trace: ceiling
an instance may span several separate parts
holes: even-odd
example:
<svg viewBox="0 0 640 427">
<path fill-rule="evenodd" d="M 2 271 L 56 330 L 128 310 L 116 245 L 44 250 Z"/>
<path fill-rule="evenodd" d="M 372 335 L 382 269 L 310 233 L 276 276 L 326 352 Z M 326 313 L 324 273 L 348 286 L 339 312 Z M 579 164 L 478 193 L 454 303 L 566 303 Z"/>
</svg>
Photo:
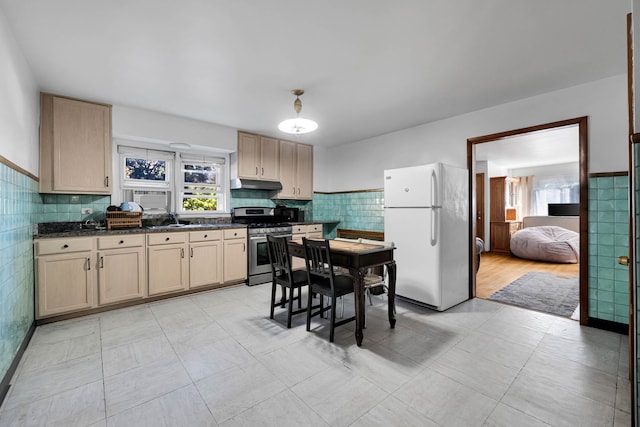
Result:
<svg viewBox="0 0 640 427">
<path fill-rule="evenodd" d="M 43 91 L 125 106 L 142 108 L 225 125 L 270 136 L 284 136 L 276 129 L 279 122 L 294 115 L 292 89 L 303 88 L 301 116 L 314 119 L 321 126 L 315 133 L 298 137 L 301 141 L 324 147 L 343 144 L 626 72 L 626 14 L 631 8 L 630 0 L 394 0 L 334 0 L 312 1 L 288 0 L 133 0 L 0 0 L 0 6 Z"/>
<path fill-rule="evenodd" d="M 504 169 L 511 169 L 533 167 L 537 166 L 579 162 L 579 125 L 573 125 L 550 129 L 513 136 L 490 142 L 475 145 L 477 161 L 488 161 L 494 166 Z M 553 152 L 553 156 L 548 155 Z"/>
</svg>

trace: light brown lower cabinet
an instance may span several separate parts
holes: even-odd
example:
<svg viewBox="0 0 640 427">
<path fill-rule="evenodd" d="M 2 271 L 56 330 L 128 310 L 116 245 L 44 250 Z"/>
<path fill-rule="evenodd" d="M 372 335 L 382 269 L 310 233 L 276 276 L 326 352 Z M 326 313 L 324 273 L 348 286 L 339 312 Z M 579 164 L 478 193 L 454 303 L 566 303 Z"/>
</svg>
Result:
<svg viewBox="0 0 640 427">
<path fill-rule="evenodd" d="M 189 259 L 189 282 L 190 288 L 194 288 L 214 284 L 218 284 L 223 282 L 223 255 L 222 234 L 222 230 L 205 230 L 190 232 Z"/>
<path fill-rule="evenodd" d="M 129 235 L 127 236 L 118 236 L 98 237 L 97 269 L 98 275 L 98 304 L 102 305 L 138 299 L 146 297 L 146 264 L 144 235 Z"/>
<path fill-rule="evenodd" d="M 36 317 L 38 318 L 80 311 L 96 307 L 95 286 L 95 263 L 94 238 L 66 238 L 64 239 L 49 239 L 36 242 L 34 247 L 35 259 L 35 278 L 37 285 L 36 300 Z"/>
<path fill-rule="evenodd" d="M 147 234 L 148 256 L 148 290 L 149 296 L 184 290 L 188 288 L 189 280 L 189 259 L 187 258 L 188 244 L 188 232 L 172 232 L 168 233 Z"/>
<path fill-rule="evenodd" d="M 247 277 L 247 233 L 246 229 L 231 229 L 229 230 L 224 230 L 224 260 L 223 273 L 224 281 L 227 282 L 238 280 L 245 280 Z"/>
<path fill-rule="evenodd" d="M 190 289 L 226 283 L 237 283 L 247 279 L 246 228 L 220 230 L 216 229 L 194 231 L 63 238 L 39 239 L 34 240 L 36 291 L 36 319 L 78 313 L 91 309 L 159 295 L 165 295 Z"/>
<path fill-rule="evenodd" d="M 322 231 L 322 224 L 300 224 L 293 226 L 293 234 L 292 238 L 295 240 L 300 240 L 304 237 L 308 238 L 321 239 L 323 238 Z M 296 270 L 299 269 L 306 269 L 306 263 L 305 259 L 297 257 L 292 257 L 292 269 Z"/>
<path fill-rule="evenodd" d="M 78 252 L 73 254 L 41 256 L 37 260 L 38 302 L 38 316 L 41 317 L 79 311 L 92 308 L 96 306 L 94 291 L 94 284 L 93 275 L 90 269 L 91 261 L 91 252 Z"/>
</svg>

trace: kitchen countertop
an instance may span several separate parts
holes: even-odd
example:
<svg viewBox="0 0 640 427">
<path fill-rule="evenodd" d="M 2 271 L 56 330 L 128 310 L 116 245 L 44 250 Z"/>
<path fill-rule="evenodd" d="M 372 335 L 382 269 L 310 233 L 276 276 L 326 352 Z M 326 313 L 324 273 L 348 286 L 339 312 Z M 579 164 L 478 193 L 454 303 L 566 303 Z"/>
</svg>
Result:
<svg viewBox="0 0 640 427">
<path fill-rule="evenodd" d="M 309 220 L 311 221 L 297 222 L 290 222 L 291 225 L 304 225 L 309 224 L 307 225 L 314 224 L 336 224 L 340 223 L 340 220 Z"/>
<path fill-rule="evenodd" d="M 44 233 L 35 234 L 33 237 L 35 239 L 69 237 L 102 236 L 132 234 L 149 233 L 172 232 L 221 229 L 232 228 L 246 228 L 246 224 L 232 223 L 219 223 L 217 224 L 203 224 L 185 225 L 180 227 L 167 225 L 163 226 L 152 226 L 106 230 L 108 229 L 92 229 L 92 228 Z"/>
<path fill-rule="evenodd" d="M 72 229 L 40 232 L 33 235 L 33 239 L 60 238 L 94 236 L 122 235 L 129 234 L 150 233 L 171 232 L 190 231 L 216 229 L 235 228 L 247 228 L 247 224 L 233 223 L 216 223 L 214 224 L 195 224 L 179 226 L 170 225 L 148 226 L 107 230 L 106 228 L 99 229 L 91 228 L 79 228 L 75 227 Z M 319 220 L 315 221 L 296 222 L 291 222 L 290 225 L 321 224 L 338 224 L 340 220 Z"/>
</svg>

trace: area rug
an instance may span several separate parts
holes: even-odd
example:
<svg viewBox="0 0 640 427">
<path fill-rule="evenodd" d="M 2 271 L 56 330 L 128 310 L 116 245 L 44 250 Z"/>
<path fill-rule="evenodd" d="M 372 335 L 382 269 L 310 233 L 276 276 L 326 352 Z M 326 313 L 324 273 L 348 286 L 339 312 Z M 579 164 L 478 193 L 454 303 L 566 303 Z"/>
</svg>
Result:
<svg viewBox="0 0 640 427">
<path fill-rule="evenodd" d="M 517 279 L 507 286 L 491 295 L 489 299 L 530 309 L 566 317 L 570 317 L 579 303 L 579 277 L 562 278 L 550 273 L 530 272 Z"/>
</svg>

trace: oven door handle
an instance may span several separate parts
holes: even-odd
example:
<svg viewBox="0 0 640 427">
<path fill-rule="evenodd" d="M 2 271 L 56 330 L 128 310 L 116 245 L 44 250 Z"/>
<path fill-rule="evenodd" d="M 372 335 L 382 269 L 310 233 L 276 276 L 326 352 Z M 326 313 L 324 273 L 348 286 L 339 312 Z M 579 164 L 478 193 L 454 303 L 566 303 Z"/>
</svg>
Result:
<svg viewBox="0 0 640 427">
<path fill-rule="evenodd" d="M 249 237 L 249 240 L 265 240 L 266 242 L 266 235 L 264 236 L 255 236 Z M 280 237 L 291 238 L 294 236 L 291 234 L 287 234 L 285 235 L 273 235 L 276 237 Z"/>
</svg>

